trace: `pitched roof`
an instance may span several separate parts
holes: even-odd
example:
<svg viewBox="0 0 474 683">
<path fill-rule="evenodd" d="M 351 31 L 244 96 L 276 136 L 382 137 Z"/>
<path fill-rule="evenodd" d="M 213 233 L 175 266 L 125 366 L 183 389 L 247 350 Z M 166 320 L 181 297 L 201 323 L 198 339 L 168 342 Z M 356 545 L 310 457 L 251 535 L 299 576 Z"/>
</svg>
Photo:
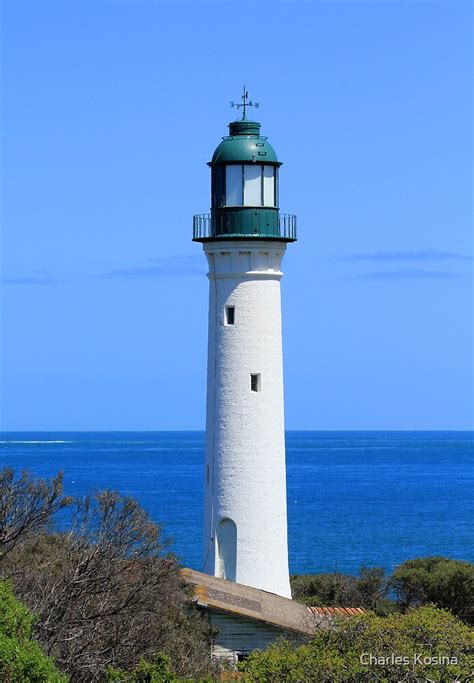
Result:
<svg viewBox="0 0 474 683">
<path fill-rule="evenodd" d="M 232 614 L 239 617 L 252 619 L 272 625 L 281 629 L 309 635 L 317 628 L 330 625 L 331 618 L 327 615 L 313 612 L 304 605 L 287 598 L 255 588 L 233 582 L 186 568 L 181 570 L 181 574 L 186 583 L 193 587 L 194 595 L 194 601 L 199 607 L 216 610 Z"/>
</svg>

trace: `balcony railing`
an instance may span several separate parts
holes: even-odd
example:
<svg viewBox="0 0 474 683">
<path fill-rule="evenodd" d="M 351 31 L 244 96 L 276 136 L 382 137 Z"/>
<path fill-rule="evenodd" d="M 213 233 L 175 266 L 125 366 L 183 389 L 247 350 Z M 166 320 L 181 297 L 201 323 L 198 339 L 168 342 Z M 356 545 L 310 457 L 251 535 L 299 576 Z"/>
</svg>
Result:
<svg viewBox="0 0 474 683">
<path fill-rule="evenodd" d="M 193 216 L 193 240 L 204 239 L 211 237 L 211 213 L 206 213 L 204 214 L 198 214 Z"/>
<path fill-rule="evenodd" d="M 278 226 L 277 231 L 272 231 L 270 234 L 260 230 L 250 234 L 246 232 L 227 232 L 223 230 L 216 230 L 212 215 L 209 212 L 204 214 L 198 214 L 193 216 L 193 240 L 199 241 L 208 239 L 232 237 L 239 237 L 253 239 L 266 239 L 270 238 L 277 239 L 285 239 L 291 241 L 297 240 L 297 222 L 296 215 L 292 214 L 280 214 L 278 217 Z"/>
<path fill-rule="evenodd" d="M 297 240 L 297 220 L 296 215 L 284 213 L 279 215 L 279 228 L 280 236 L 284 238 L 288 239 Z"/>
</svg>

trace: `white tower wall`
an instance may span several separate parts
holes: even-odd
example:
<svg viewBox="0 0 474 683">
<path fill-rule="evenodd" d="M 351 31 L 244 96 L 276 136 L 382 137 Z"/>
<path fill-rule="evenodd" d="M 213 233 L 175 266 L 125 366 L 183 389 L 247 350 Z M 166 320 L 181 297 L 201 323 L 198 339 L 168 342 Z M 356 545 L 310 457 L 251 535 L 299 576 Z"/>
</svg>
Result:
<svg viewBox="0 0 474 683">
<path fill-rule="evenodd" d="M 205 489 L 204 567 L 205 572 L 291 598 L 288 564 L 283 380 L 280 283 L 282 275 L 280 264 L 286 248 L 286 243 L 251 239 L 243 241 L 215 241 L 204 243 L 204 250 L 208 259 L 210 284 Z M 234 306 L 234 324 L 226 324 L 226 306 Z M 259 374 L 258 391 L 251 391 L 251 374 Z"/>
</svg>

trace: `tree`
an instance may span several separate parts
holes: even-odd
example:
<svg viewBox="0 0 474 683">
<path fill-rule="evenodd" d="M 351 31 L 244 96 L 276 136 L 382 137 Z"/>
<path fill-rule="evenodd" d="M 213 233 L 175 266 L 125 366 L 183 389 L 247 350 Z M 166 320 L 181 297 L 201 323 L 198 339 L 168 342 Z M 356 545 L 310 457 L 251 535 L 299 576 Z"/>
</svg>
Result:
<svg viewBox="0 0 474 683">
<path fill-rule="evenodd" d="M 48 658 L 36 643 L 32 640 L 33 618 L 25 607 L 14 597 L 10 585 L 4 581 L 0 581 L 0 679 L 6 683 L 66 683 L 68 679 L 57 670 L 52 659 Z"/>
<path fill-rule="evenodd" d="M 385 615 L 393 606 L 387 595 L 389 590 L 384 568 L 370 568 L 363 566 L 360 570 L 360 576 L 345 575 L 337 572 L 333 574 L 300 575 L 291 577 L 292 593 L 294 599 L 312 606 L 349 606 L 356 607 L 360 606 Z"/>
<path fill-rule="evenodd" d="M 370 613 L 348 619 L 339 619 L 336 628 L 319 629 L 308 644 L 296 647 L 285 641 L 272 646 L 264 652 L 255 652 L 244 662 L 239 665 L 245 683 L 256 681 L 260 683 L 287 683 L 292 680 L 301 683 L 357 683 L 373 681 L 382 681 L 386 683 L 415 683 L 421 680 L 427 680 L 447 683 L 456 680 L 470 680 L 474 665 L 474 638 L 471 630 L 449 612 L 432 607 L 422 607 L 410 611 L 406 614 L 394 613 L 386 617 L 380 617 Z"/>
<path fill-rule="evenodd" d="M 360 606 L 373 611 L 378 614 L 382 615 L 387 613 L 394 604 L 388 598 L 389 587 L 385 575 L 385 570 L 380 567 L 371 568 L 363 566 L 360 570 L 360 575 L 357 581 L 357 589 L 360 596 Z"/>
<path fill-rule="evenodd" d="M 395 570 L 390 581 L 390 586 L 396 593 L 401 609 L 405 610 L 415 605 L 421 605 L 431 603 L 450 610 L 455 614 L 469 622 L 474 621 L 474 565 L 468 562 L 449 559 L 441 557 L 429 557 L 406 561 Z"/>
<path fill-rule="evenodd" d="M 2 573 L 11 577 L 15 592 L 38 617 L 35 627 L 35 636 L 48 655 L 53 656 L 59 667 L 75 681 L 93 682 L 101 678 L 105 669 L 110 666 L 132 672 L 141 658 L 151 662 L 161 653 L 170 656 L 173 669 L 179 677 L 204 675 L 209 671 L 210 631 L 208 624 L 190 605 L 189 595 L 180 576 L 179 565 L 175 556 L 167 551 L 160 526 L 154 524 L 135 500 L 121 496 L 116 492 L 106 491 L 80 500 L 69 501 L 67 530 L 60 532 L 30 525 L 24 533 L 16 535 L 15 545 L 3 559 L 0 565 Z M 12 503 L 25 518 L 33 518 L 24 508 L 30 499 L 24 495 L 24 488 L 12 486 L 11 491 L 20 498 Z M 45 505 L 44 511 L 54 509 L 54 505 Z"/>
<path fill-rule="evenodd" d="M 6 466 L 0 473 L 0 563 L 20 540 L 24 541 L 31 533 L 36 533 L 47 528 L 55 514 L 70 504 L 71 500 L 63 495 L 63 476 L 61 471 L 53 480 L 35 479 L 26 471 L 22 472 L 21 476 L 15 480 L 14 471 Z"/>
<path fill-rule="evenodd" d="M 318 606 L 344 606 L 353 605 L 355 606 L 360 604 L 360 596 L 357 586 L 357 578 L 336 572 L 332 574 L 322 574 L 291 576 L 291 582 L 293 599 L 299 600 L 307 604 Z"/>
</svg>

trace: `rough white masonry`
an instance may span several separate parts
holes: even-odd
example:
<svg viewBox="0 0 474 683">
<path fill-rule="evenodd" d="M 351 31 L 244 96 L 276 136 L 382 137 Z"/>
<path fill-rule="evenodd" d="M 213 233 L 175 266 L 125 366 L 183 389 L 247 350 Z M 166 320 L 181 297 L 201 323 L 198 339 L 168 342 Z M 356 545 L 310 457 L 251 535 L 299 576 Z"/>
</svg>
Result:
<svg viewBox="0 0 474 683">
<path fill-rule="evenodd" d="M 216 241 L 204 243 L 204 250 L 208 260 L 210 285 L 205 484 L 204 572 L 291 598 L 288 562 L 282 345 L 280 286 L 281 273 L 280 266 L 287 244 L 253 239 L 248 241 Z M 225 306 L 235 306 L 234 325 L 226 324 Z M 251 391 L 251 374 L 259 374 L 259 391 Z"/>
</svg>

